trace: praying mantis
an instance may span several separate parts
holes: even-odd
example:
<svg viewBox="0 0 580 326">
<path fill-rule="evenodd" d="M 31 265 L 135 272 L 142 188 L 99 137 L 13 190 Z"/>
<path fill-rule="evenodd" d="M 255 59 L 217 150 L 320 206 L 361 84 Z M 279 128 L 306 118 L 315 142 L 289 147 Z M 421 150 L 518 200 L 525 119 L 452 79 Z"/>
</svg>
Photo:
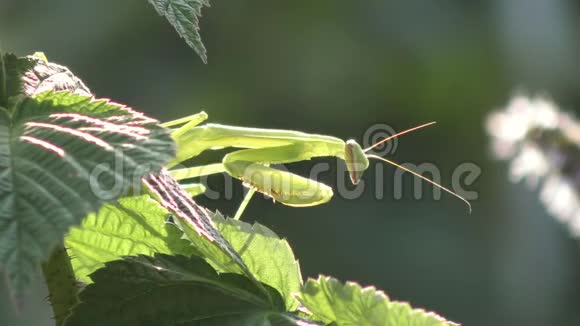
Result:
<svg viewBox="0 0 580 326">
<path fill-rule="evenodd" d="M 396 137 L 435 124 L 430 122 L 403 131 L 383 139 L 364 149 L 353 139 L 344 141 L 336 137 L 284 130 L 237 127 L 218 124 L 199 125 L 209 117 L 204 111 L 194 115 L 165 123 L 165 127 L 172 128 L 172 136 L 178 146 L 176 158 L 167 165 L 170 168 L 205 151 L 226 148 L 240 148 L 225 155 L 221 162 L 198 167 L 182 168 L 170 170 L 171 175 L 178 180 L 225 172 L 234 178 L 241 180 L 250 189 L 239 208 L 234 218 L 239 219 L 242 213 L 255 191 L 262 193 L 283 204 L 298 207 L 314 206 L 328 202 L 333 196 L 332 188 L 322 183 L 295 174 L 270 167 L 270 164 L 283 164 L 307 160 L 317 157 L 335 157 L 345 161 L 352 184 L 358 184 L 363 174 L 369 168 L 369 158 L 376 159 L 392 165 L 428 182 L 465 202 L 471 213 L 471 205 L 467 200 L 451 190 L 397 163 L 380 156 L 367 153 L 372 149 Z M 203 187 L 191 184 L 187 189 L 193 196 L 203 191 Z"/>
</svg>

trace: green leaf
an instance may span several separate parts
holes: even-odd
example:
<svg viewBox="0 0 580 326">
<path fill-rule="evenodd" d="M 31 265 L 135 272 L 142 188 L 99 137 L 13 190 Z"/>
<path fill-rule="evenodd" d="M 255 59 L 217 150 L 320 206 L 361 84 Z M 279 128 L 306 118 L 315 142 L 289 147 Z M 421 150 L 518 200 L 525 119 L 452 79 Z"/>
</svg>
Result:
<svg viewBox="0 0 580 326">
<path fill-rule="evenodd" d="M 250 280 L 239 274 L 219 274 L 200 257 L 171 256 L 159 254 L 154 258 L 143 256 L 127 257 L 123 260 L 106 263 L 106 267 L 97 271 L 90 276 L 96 282 L 86 287 L 80 294 L 81 303 L 75 308 L 65 325 L 70 326 L 109 325 L 214 325 L 218 326 L 269 325 L 315 325 L 283 311 L 284 305 L 278 293 L 270 288 L 271 297 L 276 299 L 272 301 Z"/>
<path fill-rule="evenodd" d="M 279 238 L 274 232 L 259 223 L 251 224 L 229 218 L 225 219 L 221 214 L 216 213 L 213 218 L 217 228 L 225 238 L 239 254 L 257 280 L 275 288 L 281 293 L 285 301 L 287 310 L 293 311 L 298 307 L 298 303 L 292 295 L 298 293 L 302 284 L 302 279 L 299 265 L 287 241 Z M 238 268 L 231 258 L 206 241 L 196 233 L 189 231 L 186 227 L 185 232 L 198 251 L 220 272 L 239 272 Z"/>
<path fill-rule="evenodd" d="M 333 322 L 340 326 L 429 326 L 456 325 L 455 323 L 447 321 L 437 314 L 420 309 L 413 309 L 408 303 L 392 301 L 382 292 L 372 287 L 363 288 L 358 284 L 351 282 L 343 283 L 331 277 L 321 276 L 317 280 L 309 279 L 305 284 L 298 298 L 303 305 L 317 317 L 328 323 Z"/>
<path fill-rule="evenodd" d="M 169 173 L 165 168 L 159 174 L 151 175 L 143 180 L 143 182 L 159 202 L 173 214 L 177 223 L 190 232 L 191 232 L 203 237 L 204 244 L 207 240 L 211 245 L 216 247 L 228 257 L 237 265 L 238 271 L 252 279 L 258 284 L 254 277 L 242 259 L 227 240 L 226 240 L 215 226 L 208 210 L 198 205 L 173 177 Z"/>
<path fill-rule="evenodd" d="M 4 54 L 0 53 L 0 107 L 8 108 L 8 99 L 13 96 L 16 96 L 23 93 L 23 83 L 22 76 L 35 65 L 34 61 L 29 58 L 19 58 L 12 54 Z"/>
<path fill-rule="evenodd" d="M 76 225 L 90 212 L 96 212 L 103 203 L 113 200 L 140 186 L 142 177 L 159 170 L 174 155 L 174 145 L 166 129 L 160 127 L 156 121 L 126 107 L 107 101 L 65 92 L 52 93 L 47 92 L 33 98 L 21 97 L 7 110 L 0 110 L 0 264 L 5 266 L 7 277 L 17 296 L 26 288 L 40 261 L 46 259 L 53 248 L 62 241 L 64 235 L 72 225 Z"/>
<path fill-rule="evenodd" d="M 200 57 L 204 63 L 207 63 L 207 56 L 206 49 L 201 39 L 199 32 L 199 18 L 202 14 L 201 11 L 204 6 L 210 7 L 209 0 L 148 0 L 153 6 L 159 15 L 166 17 L 169 22 L 190 47 L 193 48 Z"/>
<path fill-rule="evenodd" d="M 28 56 L 26 59 L 34 62 L 33 67 L 26 71 L 23 77 L 24 84 L 23 89 L 24 94 L 31 97 L 47 91 L 62 91 L 67 90 L 82 95 L 90 95 L 91 91 L 85 86 L 83 82 L 72 73 L 67 67 L 46 61 L 44 54 L 39 52 L 32 56 Z"/>
<path fill-rule="evenodd" d="M 188 241 L 181 239 L 182 233 L 177 227 L 166 222 L 169 212 L 156 201 L 146 195 L 120 198 L 116 204 L 106 204 L 95 214 L 91 214 L 83 220 L 81 226 L 72 228 L 65 239 L 65 244 L 72 259 L 72 264 L 77 278 L 90 284 L 89 274 L 102 267 L 106 262 L 119 259 L 123 256 L 145 255 L 152 256 L 156 253 L 178 254 L 189 256 L 194 253 L 194 249 Z"/>
</svg>

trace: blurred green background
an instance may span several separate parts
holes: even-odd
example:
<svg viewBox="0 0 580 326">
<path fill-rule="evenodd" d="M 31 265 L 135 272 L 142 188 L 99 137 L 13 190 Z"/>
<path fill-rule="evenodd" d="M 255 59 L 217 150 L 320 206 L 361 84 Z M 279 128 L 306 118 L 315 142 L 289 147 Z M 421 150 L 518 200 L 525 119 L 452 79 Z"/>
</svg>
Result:
<svg viewBox="0 0 580 326">
<path fill-rule="evenodd" d="M 413 1 L 257 1 L 213 1 L 212 8 L 204 10 L 201 33 L 209 52 L 209 64 L 205 66 L 145 0 L 54 0 L 50 1 L 0 0 L 0 39 L 3 49 L 22 55 L 44 50 L 50 60 L 69 66 L 99 97 L 108 97 L 166 121 L 206 109 L 212 122 L 244 126 L 292 129 L 357 139 L 373 124 L 385 123 L 399 130 L 432 120 L 438 121 L 437 126 L 401 138 L 393 160 L 416 163 L 432 162 L 440 169 L 445 184 L 450 184 L 452 170 L 464 162 L 476 163 L 483 173 L 469 189 L 480 193 L 470 216 L 461 202 L 446 194 L 438 201 L 430 199 L 432 188 L 425 185 L 425 199 L 413 200 L 412 178 L 408 177 L 403 200 L 392 199 L 393 167 L 384 168 L 386 194 L 381 201 L 374 198 L 375 175 L 371 171 L 364 176 L 369 188 L 361 198 L 349 200 L 336 196 L 330 203 L 312 208 L 290 208 L 259 197 L 250 203 L 245 219 L 259 221 L 289 240 L 307 277 L 322 273 L 384 289 L 391 298 L 436 311 L 449 319 L 469 325 L 580 325 L 580 248 L 565 228 L 548 215 L 537 199 L 537 193 L 507 180 L 507 163 L 493 160 L 483 126 L 486 113 L 505 105 L 515 89 L 549 93 L 566 110 L 580 109 L 580 2 L 571 0 Z M 52 325 L 40 276 L 33 291 L 25 300 L 20 315 L 13 312 L 4 284 L 0 284 L 0 325 Z M 306 174 L 313 163 L 329 162 L 332 170 L 323 174 L 322 181 L 336 186 L 337 161 L 333 158 L 290 165 L 291 170 Z M 205 205 L 231 215 L 240 200 L 241 186 L 236 182 L 236 198 L 226 201 L 199 199 Z M 212 189 L 223 187 L 222 176 L 208 179 Z"/>
</svg>

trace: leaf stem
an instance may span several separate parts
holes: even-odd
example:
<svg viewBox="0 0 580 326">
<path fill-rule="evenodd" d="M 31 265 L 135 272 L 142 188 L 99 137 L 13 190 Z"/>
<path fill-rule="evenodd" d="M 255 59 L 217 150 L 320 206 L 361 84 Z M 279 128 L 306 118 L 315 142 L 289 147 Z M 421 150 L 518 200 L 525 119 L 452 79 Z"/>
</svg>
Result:
<svg viewBox="0 0 580 326">
<path fill-rule="evenodd" d="M 73 307 L 78 301 L 77 296 L 78 288 L 77 283 L 70 259 L 65 247 L 61 243 L 52 253 L 48 261 L 42 264 L 43 273 L 49 292 L 49 298 L 53 311 L 56 326 L 61 326 Z"/>
</svg>

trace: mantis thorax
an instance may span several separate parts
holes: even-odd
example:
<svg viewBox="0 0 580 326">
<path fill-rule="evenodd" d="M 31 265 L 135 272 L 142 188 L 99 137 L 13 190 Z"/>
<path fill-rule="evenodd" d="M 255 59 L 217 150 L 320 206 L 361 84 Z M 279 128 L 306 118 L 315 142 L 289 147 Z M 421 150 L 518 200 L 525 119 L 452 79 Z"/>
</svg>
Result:
<svg viewBox="0 0 580 326">
<path fill-rule="evenodd" d="M 369 165 L 369 161 L 362 148 L 355 140 L 350 139 L 346 142 L 345 149 L 345 160 L 350 177 L 351 181 L 354 185 L 358 184 L 363 174 L 367 169 Z"/>
</svg>

